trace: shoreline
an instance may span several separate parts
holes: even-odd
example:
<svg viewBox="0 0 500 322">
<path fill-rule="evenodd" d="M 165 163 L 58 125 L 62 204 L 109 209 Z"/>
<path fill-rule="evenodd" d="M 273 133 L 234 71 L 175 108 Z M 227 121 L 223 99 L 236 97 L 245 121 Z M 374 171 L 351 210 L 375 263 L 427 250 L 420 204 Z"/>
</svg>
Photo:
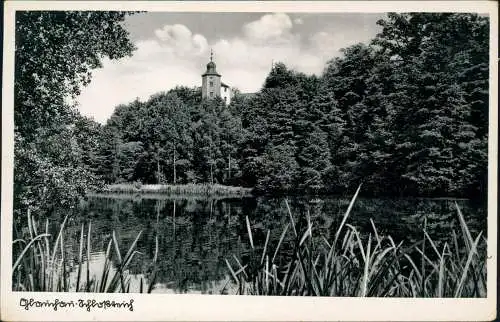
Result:
<svg viewBox="0 0 500 322">
<path fill-rule="evenodd" d="M 111 184 L 107 185 L 102 189 L 90 192 L 88 195 L 94 196 L 111 197 L 115 197 L 127 195 L 149 198 L 176 197 L 182 198 L 188 196 L 196 197 L 225 198 L 264 197 L 292 197 L 305 196 L 319 198 L 335 196 L 336 197 L 346 197 L 341 194 L 331 193 L 327 193 L 311 194 L 298 191 L 271 193 L 260 193 L 253 188 L 237 186 L 232 186 L 217 184 L 169 184 L 149 184 L 122 183 L 118 184 Z M 478 200 L 475 198 L 448 196 L 431 197 L 425 196 L 409 196 L 373 195 L 366 195 L 359 198 L 374 199 L 397 199 L 410 200 L 414 199 L 433 200 Z"/>
<path fill-rule="evenodd" d="M 216 184 L 154 184 L 140 184 L 125 183 L 121 184 L 113 184 L 105 186 L 103 189 L 93 192 L 92 194 L 96 194 L 103 195 L 119 193 L 136 194 L 160 194 L 183 195 L 219 196 L 249 197 L 253 196 L 253 188 L 248 188 L 236 186 L 231 186 Z"/>
</svg>

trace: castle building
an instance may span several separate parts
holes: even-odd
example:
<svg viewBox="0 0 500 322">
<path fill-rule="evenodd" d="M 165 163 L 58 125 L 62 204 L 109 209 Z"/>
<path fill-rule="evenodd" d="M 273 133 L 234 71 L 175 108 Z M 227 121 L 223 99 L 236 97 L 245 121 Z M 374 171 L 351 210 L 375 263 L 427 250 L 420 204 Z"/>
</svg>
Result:
<svg viewBox="0 0 500 322">
<path fill-rule="evenodd" d="M 231 88 L 226 84 L 221 81 L 221 76 L 216 70 L 216 65 L 213 61 L 213 53 L 211 50 L 210 61 L 207 65 L 207 68 L 204 74 L 202 74 L 202 99 L 212 99 L 216 97 L 221 97 L 227 104 L 231 104 L 230 103 L 232 96 Z"/>
</svg>

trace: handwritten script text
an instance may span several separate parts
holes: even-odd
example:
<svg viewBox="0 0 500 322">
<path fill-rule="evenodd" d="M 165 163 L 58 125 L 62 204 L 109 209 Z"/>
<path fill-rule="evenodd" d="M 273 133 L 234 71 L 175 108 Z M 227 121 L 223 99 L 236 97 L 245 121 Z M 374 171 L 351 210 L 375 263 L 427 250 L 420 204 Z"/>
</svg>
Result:
<svg viewBox="0 0 500 322">
<path fill-rule="evenodd" d="M 21 298 L 19 305 L 26 310 L 30 310 L 32 308 L 51 308 L 56 312 L 59 308 L 68 309 L 77 308 L 84 309 L 89 312 L 95 309 L 111 309 L 109 308 L 128 309 L 129 311 L 133 311 L 133 304 L 134 300 L 124 301 L 104 300 L 100 301 L 88 299 L 79 299 L 75 301 L 65 301 L 57 299 L 40 301 L 32 298 Z"/>
</svg>

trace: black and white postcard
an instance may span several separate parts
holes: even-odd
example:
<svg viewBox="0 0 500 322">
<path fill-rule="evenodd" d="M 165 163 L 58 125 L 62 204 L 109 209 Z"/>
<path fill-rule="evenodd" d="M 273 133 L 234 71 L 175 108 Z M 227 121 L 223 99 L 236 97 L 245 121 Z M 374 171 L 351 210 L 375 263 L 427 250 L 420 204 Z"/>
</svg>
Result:
<svg viewBox="0 0 500 322">
<path fill-rule="evenodd" d="M 117 320 L 489 320 L 496 317 L 497 162 L 498 4 L 490 1 L 398 2 L 26 2 L 5 3 L 2 118 L 1 319 L 6 321 Z"/>
</svg>

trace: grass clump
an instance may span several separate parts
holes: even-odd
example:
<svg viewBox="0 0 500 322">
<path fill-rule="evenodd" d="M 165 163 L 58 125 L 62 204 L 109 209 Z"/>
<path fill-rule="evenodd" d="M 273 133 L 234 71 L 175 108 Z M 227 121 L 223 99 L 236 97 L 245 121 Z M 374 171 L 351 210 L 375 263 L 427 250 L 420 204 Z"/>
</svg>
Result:
<svg viewBox="0 0 500 322">
<path fill-rule="evenodd" d="M 232 196 L 236 197 L 247 196 L 252 196 L 252 188 L 239 187 L 216 184 L 177 184 L 173 185 L 167 184 L 137 184 L 124 183 L 120 184 L 115 184 L 109 185 L 101 192 L 108 193 L 118 192 L 119 193 L 156 193 L 178 195 L 192 195 L 215 196 Z"/>
<path fill-rule="evenodd" d="M 91 232 L 91 225 L 90 221 L 86 230 L 83 223 L 80 232 L 76 282 L 70 277 L 71 265 L 65 250 L 66 248 L 64 238 L 68 216 L 64 219 L 54 241 L 49 231 L 49 223 L 47 218 L 44 227 L 40 227 L 28 210 L 28 237 L 14 240 L 14 246 L 21 246 L 20 251 L 12 267 L 13 291 L 50 292 L 89 292 L 112 293 L 119 292 L 126 293 L 130 292 L 130 277 L 127 272 L 130 264 L 134 257 L 140 254 L 136 247 L 142 231 L 138 233 L 135 239 L 124 254 L 121 250 L 114 231 L 107 245 L 103 267 L 101 276 L 90 276 Z M 147 291 L 151 293 L 156 275 L 156 261 L 158 249 L 157 245 L 153 267 L 153 272 L 150 277 L 150 285 Z M 142 286 L 144 282 L 141 277 L 140 293 L 144 291 Z"/>
<path fill-rule="evenodd" d="M 370 218 L 373 231 L 366 236 L 361 234 L 356 228 L 348 223 L 348 218 L 360 190 L 360 186 L 351 201 L 331 242 L 323 236 L 314 236 L 314 227 L 308 214 L 306 215 L 307 227 L 300 232 L 287 202 L 285 201 L 291 222 L 285 226 L 275 249 L 269 247 L 269 230 L 262 252 L 254 246 L 250 221 L 246 217 L 246 222 L 252 254 L 246 262 L 234 256 L 232 262 L 226 261 L 237 294 L 262 295 L 338 296 L 359 297 L 486 297 L 486 260 L 485 256 L 486 240 L 481 233 L 474 237 L 469 230 L 459 207 L 455 202 L 461 233 L 452 232 L 452 241 L 438 245 L 428 234 L 425 222 L 421 241 L 405 247 L 402 242 L 397 243 L 389 236 L 380 236 L 374 223 Z M 284 240 L 291 235 L 291 254 L 283 249 Z"/>
</svg>

